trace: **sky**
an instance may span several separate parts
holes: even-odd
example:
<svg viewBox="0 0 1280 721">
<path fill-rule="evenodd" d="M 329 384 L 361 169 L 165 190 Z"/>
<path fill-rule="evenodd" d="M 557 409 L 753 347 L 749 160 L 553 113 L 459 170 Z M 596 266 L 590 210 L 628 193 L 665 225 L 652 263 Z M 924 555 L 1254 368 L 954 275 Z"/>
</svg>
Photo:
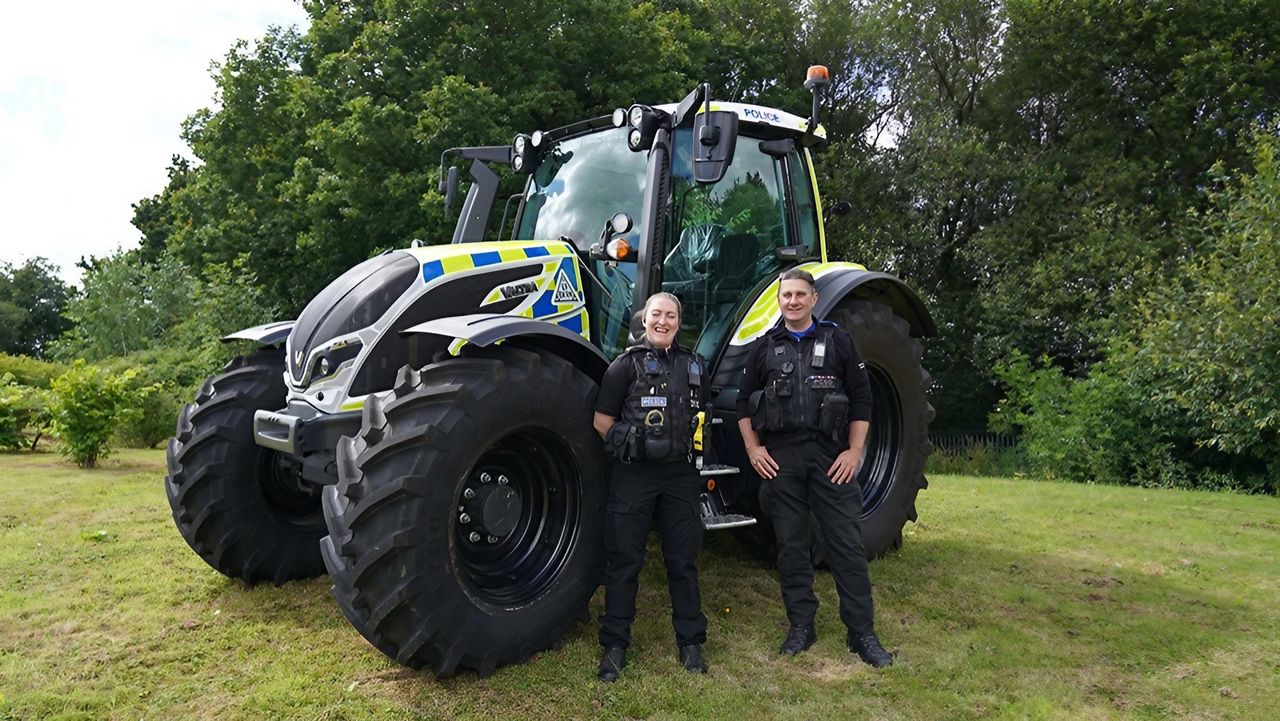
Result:
<svg viewBox="0 0 1280 721">
<path fill-rule="evenodd" d="M 306 14 L 294 0 L 125 0 L 111 3 L 82 0 L 75 2 L 19 2 L 6 4 L 0 54 L 0 261 L 18 264 L 39 255 L 59 266 L 66 282 L 78 282 L 80 271 L 74 265 L 81 256 L 110 254 L 118 247 L 135 247 L 140 234 L 130 223 L 133 202 L 162 191 L 171 155 L 193 156 L 180 137 L 182 121 L 197 109 L 213 105 L 215 85 L 210 76 L 210 62 L 221 59 L 237 39 L 256 40 L 272 25 L 306 27 Z"/>
</svg>

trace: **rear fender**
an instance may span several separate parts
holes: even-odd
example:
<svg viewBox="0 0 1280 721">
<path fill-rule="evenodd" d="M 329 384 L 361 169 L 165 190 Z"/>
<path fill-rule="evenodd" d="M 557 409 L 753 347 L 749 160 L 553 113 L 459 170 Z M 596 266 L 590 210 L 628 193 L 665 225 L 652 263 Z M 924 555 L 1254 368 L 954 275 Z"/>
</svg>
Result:
<svg viewBox="0 0 1280 721">
<path fill-rule="evenodd" d="M 580 335 L 554 323 L 515 316 L 496 314 L 471 314 L 432 320 L 404 329 L 404 334 L 429 334 L 462 340 L 482 348 L 500 342 L 508 342 L 554 353 L 567 360 L 598 383 L 610 363 L 603 353 Z"/>
<path fill-rule="evenodd" d="M 268 347 L 283 343 L 291 331 L 296 321 L 292 320 L 274 322 L 237 331 L 222 337 L 220 341 L 227 342 L 238 340 L 248 340 Z"/>
<path fill-rule="evenodd" d="M 818 318 L 826 317 L 838 303 L 850 295 L 859 298 L 889 306 L 895 314 L 908 321 L 912 337 L 929 337 L 937 335 L 937 327 L 918 295 L 900 279 L 890 274 L 850 268 L 827 272 L 816 279 L 818 300 L 813 313 Z"/>
</svg>

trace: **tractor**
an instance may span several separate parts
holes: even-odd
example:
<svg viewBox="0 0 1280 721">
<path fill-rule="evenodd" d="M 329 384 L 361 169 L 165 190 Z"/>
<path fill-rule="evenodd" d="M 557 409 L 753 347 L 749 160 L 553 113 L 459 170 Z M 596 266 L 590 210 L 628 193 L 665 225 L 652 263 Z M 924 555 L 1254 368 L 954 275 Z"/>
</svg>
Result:
<svg viewBox="0 0 1280 721">
<path fill-rule="evenodd" d="M 713 102 L 708 84 L 699 85 L 678 104 L 633 106 L 552 130 L 517 135 L 511 145 L 451 148 L 441 158 L 441 189 L 448 209 L 458 196 L 462 160 L 471 178 L 450 243 L 391 250 L 348 269 L 308 303 L 297 319 L 246 329 L 227 336 L 258 348 L 207 380 L 181 412 L 168 450 L 165 486 L 174 519 L 187 544 L 216 571 L 249 583 L 329 576 L 341 610 L 364 638 L 398 663 L 444 676 L 466 668 L 485 675 L 557 644 L 587 610 L 603 570 L 602 534 L 610 469 L 591 421 L 598 381 L 612 359 L 637 340 L 639 312 L 650 293 L 667 290 L 681 298 L 684 310 L 678 341 L 706 359 L 712 399 L 702 416 L 701 510 L 707 530 L 731 529 L 759 548 L 771 540 L 760 491 L 768 486 L 750 469 L 736 424 L 737 387 L 749 344 L 778 322 L 778 275 L 797 266 L 815 275 L 819 297 L 816 313 L 851 332 L 867 365 L 874 395 L 873 419 L 860 471 L 863 541 L 872 559 L 898 547 L 924 479 L 931 408 L 919 339 L 937 331 L 918 295 L 892 275 L 829 259 L 812 155 L 828 145 L 817 115 L 827 71 L 816 65 L 806 83 L 814 98 L 809 118 L 750 104 Z M 524 190 L 497 204 L 501 165 L 523 178 Z"/>
</svg>

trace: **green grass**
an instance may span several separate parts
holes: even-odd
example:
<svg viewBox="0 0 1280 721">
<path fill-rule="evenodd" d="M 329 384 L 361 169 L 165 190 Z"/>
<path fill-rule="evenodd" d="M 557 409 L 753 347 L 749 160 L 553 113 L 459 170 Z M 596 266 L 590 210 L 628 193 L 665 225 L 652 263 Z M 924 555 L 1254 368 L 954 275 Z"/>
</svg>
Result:
<svg viewBox="0 0 1280 721">
<path fill-rule="evenodd" d="M 644 574 L 631 664 L 617 685 L 596 682 L 595 623 L 574 629 L 562 647 L 482 680 L 468 673 L 446 681 L 398 667 L 366 644 L 341 616 L 323 580 L 250 588 L 213 572 L 188 549 L 173 526 L 161 486 L 163 455 L 156 451 L 124 451 L 96 471 L 82 471 L 51 454 L 0 454 L 0 719 L 193 719 L 214 718 L 391 719 L 660 718 L 807 719 L 1127 718 L 1280 719 L 1280 588 L 1280 498 L 949 476 L 936 476 L 920 501 L 921 524 L 909 525 L 904 550 L 872 565 L 880 637 L 897 654 L 894 668 L 876 673 L 845 651 L 830 575 L 819 575 L 819 643 L 794 660 L 774 655 L 785 628 L 775 577 L 727 536 L 711 535 L 701 564 L 709 633 L 710 676 L 694 677 L 677 670 L 662 568 L 653 553 Z"/>
</svg>

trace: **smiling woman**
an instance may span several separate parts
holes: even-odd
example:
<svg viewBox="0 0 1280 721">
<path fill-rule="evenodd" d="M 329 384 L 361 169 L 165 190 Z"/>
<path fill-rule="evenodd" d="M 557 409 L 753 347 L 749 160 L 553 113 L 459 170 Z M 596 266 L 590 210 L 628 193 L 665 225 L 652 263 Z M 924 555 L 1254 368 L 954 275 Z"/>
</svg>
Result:
<svg viewBox="0 0 1280 721">
<path fill-rule="evenodd" d="M 306 26 L 307 15 L 301 6 L 289 0 L 229 0 L 217 3 L 179 3 L 147 0 L 110 6 L 90 3 L 75 6 L 75 22 L 68 22 L 66 7 L 55 3 L 21 3 L 5 9 L 8 28 L 57 28 L 56 32 L 9 32 L 0 49 L 0 138 L 6 138 L 0 157 L 0 197 L 5 197 L 5 212 L 0 215 L 0 261 L 20 262 L 37 254 L 48 258 L 61 269 L 63 279 L 74 283 L 81 274 L 75 263 L 82 257 L 102 256 L 135 243 L 139 233 L 131 224 L 137 200 L 157 193 L 166 183 L 166 166 L 174 156 L 192 153 L 181 137 L 183 121 L 194 111 L 217 103 L 210 63 L 221 59 L 236 43 L 262 37 L 270 27 Z M 67 198 L 75 198 L 76 213 L 67 213 Z"/>
</svg>

